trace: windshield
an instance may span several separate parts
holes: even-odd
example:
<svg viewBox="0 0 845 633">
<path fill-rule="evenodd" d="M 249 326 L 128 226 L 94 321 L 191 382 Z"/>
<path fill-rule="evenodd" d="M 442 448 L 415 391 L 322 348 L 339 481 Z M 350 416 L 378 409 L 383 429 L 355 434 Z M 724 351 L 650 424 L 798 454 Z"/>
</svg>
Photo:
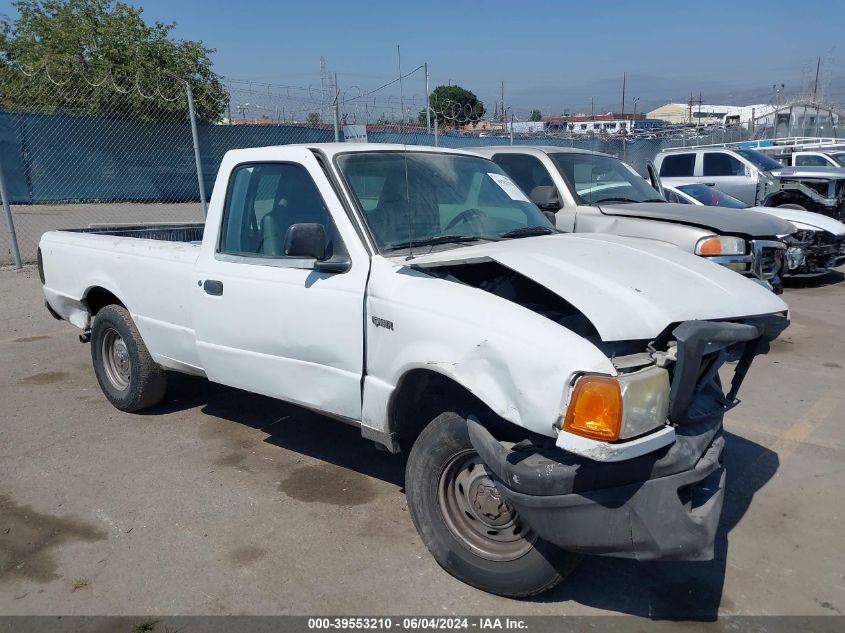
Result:
<svg viewBox="0 0 845 633">
<path fill-rule="evenodd" d="M 829 155 L 833 158 L 834 161 L 845 167 L 845 152 L 836 152 Z"/>
<path fill-rule="evenodd" d="M 750 149 L 736 149 L 735 152 L 740 156 L 744 158 L 753 164 L 758 168 L 764 171 L 769 171 L 775 169 L 779 169 L 783 167 L 783 165 L 769 156 L 758 151 Z"/>
<path fill-rule="evenodd" d="M 676 187 L 684 193 L 696 199 L 704 205 L 741 209 L 750 208 L 745 203 L 733 197 L 704 184 L 689 184 Z"/>
<path fill-rule="evenodd" d="M 340 154 L 337 159 L 338 166 L 356 199 L 365 220 L 380 250 L 386 252 L 422 245 L 452 248 L 458 244 L 550 233 L 556 230 L 544 215 L 495 163 L 486 159 L 465 155 L 428 152 L 375 151 Z"/>
<path fill-rule="evenodd" d="M 608 156 L 588 154 L 559 152 L 548 154 L 573 192 L 577 203 L 591 205 L 606 202 L 611 203 L 664 202 L 659 193 L 649 185 L 647 181 L 621 160 Z"/>
</svg>

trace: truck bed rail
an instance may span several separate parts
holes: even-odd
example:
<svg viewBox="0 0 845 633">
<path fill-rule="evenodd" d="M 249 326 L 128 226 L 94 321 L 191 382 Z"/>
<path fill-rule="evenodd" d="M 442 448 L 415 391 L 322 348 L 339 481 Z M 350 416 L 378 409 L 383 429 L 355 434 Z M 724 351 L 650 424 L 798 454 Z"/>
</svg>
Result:
<svg viewBox="0 0 845 633">
<path fill-rule="evenodd" d="M 204 223 L 173 223 L 169 224 L 128 224 L 94 225 L 85 228 L 67 229 L 70 232 L 105 235 L 174 242 L 197 243 L 202 241 L 204 230 Z"/>
</svg>

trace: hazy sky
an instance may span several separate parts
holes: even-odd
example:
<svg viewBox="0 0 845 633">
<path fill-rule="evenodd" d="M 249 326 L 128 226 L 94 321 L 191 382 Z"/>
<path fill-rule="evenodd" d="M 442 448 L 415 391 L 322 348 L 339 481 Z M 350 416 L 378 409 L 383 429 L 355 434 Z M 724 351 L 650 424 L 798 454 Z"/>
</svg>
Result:
<svg viewBox="0 0 845 633">
<path fill-rule="evenodd" d="M 543 1 L 529 2 L 338 2 L 333 0 L 289 2 L 268 0 L 142 0 L 147 20 L 176 21 L 176 36 L 201 40 L 218 50 L 214 56 L 217 71 L 229 77 L 303 86 L 319 83 L 320 55 L 325 56 L 329 69 L 337 72 L 342 89 L 354 84 L 369 90 L 397 76 L 396 44 L 400 44 L 404 72 L 428 61 L 433 86 L 450 80 L 473 90 L 489 103 L 498 98 L 499 82 L 505 80 L 506 99 L 545 108 L 589 108 L 590 97 L 611 102 L 625 70 L 632 79 L 628 94 L 648 100 L 686 99 L 692 90 L 727 93 L 783 83 L 794 87 L 814 71 L 816 56 L 826 56 L 828 78 L 842 76 L 837 61 L 845 57 L 838 48 L 845 23 L 845 0 L 746 0 L 590 2 Z M 422 73 L 406 80 L 406 94 L 423 91 Z M 0 0 L 0 13 L 13 14 L 10 1 Z"/>
</svg>

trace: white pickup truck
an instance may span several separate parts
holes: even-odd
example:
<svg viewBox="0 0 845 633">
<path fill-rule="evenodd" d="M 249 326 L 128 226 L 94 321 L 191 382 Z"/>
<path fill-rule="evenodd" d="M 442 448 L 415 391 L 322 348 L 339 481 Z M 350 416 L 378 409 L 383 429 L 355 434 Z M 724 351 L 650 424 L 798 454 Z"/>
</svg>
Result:
<svg viewBox="0 0 845 633">
<path fill-rule="evenodd" d="M 164 398 L 168 371 L 179 371 L 298 404 L 360 426 L 363 435 L 393 452 L 409 451 L 405 486 L 410 514 L 425 544 L 443 569 L 472 585 L 505 596 L 530 596 L 557 585 L 582 553 L 649 559 L 710 559 L 724 492 L 722 417 L 737 401 L 737 391 L 752 361 L 788 323 L 787 306 L 775 295 L 742 276 L 669 245 L 618 236 L 559 233 L 495 163 L 468 152 L 408 146 L 331 144 L 235 150 L 225 154 L 204 225 L 46 232 L 40 243 L 39 268 L 49 311 L 82 329 L 103 394 L 121 411 L 151 407 Z M 718 369 L 735 371 L 724 391 Z"/>
</svg>

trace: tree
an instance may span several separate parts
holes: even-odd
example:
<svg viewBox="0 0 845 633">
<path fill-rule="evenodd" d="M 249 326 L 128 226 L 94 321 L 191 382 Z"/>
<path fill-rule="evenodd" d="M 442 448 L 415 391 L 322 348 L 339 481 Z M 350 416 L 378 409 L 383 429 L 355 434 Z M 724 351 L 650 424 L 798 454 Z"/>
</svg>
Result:
<svg viewBox="0 0 845 633">
<path fill-rule="evenodd" d="M 457 127 L 470 123 L 474 125 L 483 117 L 485 110 L 483 102 L 477 98 L 475 94 L 459 86 L 438 86 L 431 92 L 429 100 L 432 122 L 436 119 L 439 125 Z M 421 125 L 425 125 L 426 119 L 426 114 L 424 109 L 420 114 L 419 120 Z"/>
<path fill-rule="evenodd" d="M 306 117 L 305 121 L 306 125 L 313 127 L 318 127 L 321 123 L 321 118 L 320 113 L 316 112 L 309 112 Z"/>
<path fill-rule="evenodd" d="M 542 119 L 542 115 L 540 110 L 536 109 L 533 109 L 530 115 L 530 120 L 533 122 L 540 122 Z"/>
<path fill-rule="evenodd" d="M 171 39 L 171 33 L 176 23 L 145 23 L 142 9 L 112 0 L 16 0 L 13 4 L 19 15 L 13 21 L 6 17 L 0 18 L 0 106 L 10 109 L 45 112 L 69 112 L 127 116 L 144 120 L 171 120 L 186 112 L 185 81 L 191 86 L 198 118 L 207 122 L 217 121 L 227 108 L 229 94 L 214 71 L 210 55 L 215 51 L 199 41 Z"/>
</svg>

